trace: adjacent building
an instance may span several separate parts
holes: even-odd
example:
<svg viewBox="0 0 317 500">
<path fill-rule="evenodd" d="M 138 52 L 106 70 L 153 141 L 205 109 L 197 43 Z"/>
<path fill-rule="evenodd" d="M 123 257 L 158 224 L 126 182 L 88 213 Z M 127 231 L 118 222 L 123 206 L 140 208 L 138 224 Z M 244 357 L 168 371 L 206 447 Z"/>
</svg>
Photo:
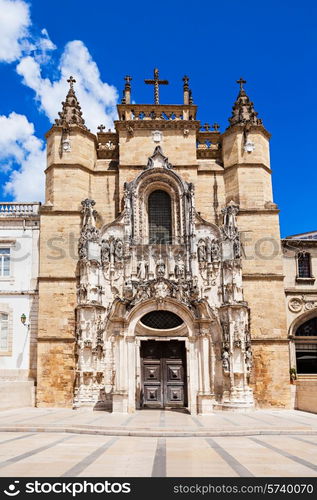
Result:
<svg viewBox="0 0 317 500">
<path fill-rule="evenodd" d="M 38 309 L 38 288 L 37 283 L 39 259 L 39 230 L 40 226 L 39 203 L 25 203 L 1 202 L 0 207 L 0 396 L 0 408 L 18 407 L 34 405 L 36 370 L 37 329 Z"/>
</svg>

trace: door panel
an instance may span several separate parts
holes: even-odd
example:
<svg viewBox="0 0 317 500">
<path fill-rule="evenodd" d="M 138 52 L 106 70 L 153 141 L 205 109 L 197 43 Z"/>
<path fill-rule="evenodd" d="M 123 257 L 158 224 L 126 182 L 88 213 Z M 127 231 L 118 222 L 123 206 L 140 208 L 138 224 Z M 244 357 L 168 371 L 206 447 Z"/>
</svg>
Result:
<svg viewBox="0 0 317 500">
<path fill-rule="evenodd" d="M 150 408 L 182 407 L 186 406 L 186 379 L 185 346 L 184 342 L 178 341 L 161 342 L 157 341 L 142 341 L 141 346 L 142 378 L 142 406 Z"/>
</svg>

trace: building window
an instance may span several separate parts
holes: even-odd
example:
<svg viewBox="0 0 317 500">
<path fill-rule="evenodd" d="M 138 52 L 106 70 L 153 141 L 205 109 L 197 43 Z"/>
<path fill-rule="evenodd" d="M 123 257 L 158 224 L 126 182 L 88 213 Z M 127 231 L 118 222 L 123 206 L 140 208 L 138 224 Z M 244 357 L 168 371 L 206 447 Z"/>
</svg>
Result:
<svg viewBox="0 0 317 500">
<path fill-rule="evenodd" d="M 311 263 L 310 254 L 307 252 L 299 252 L 297 255 L 298 273 L 298 277 L 301 278 L 310 278 L 311 276 Z"/>
<path fill-rule="evenodd" d="M 2 313 L 0 313 L 0 350 L 3 351 L 8 351 L 9 348 L 8 343 L 8 323 L 9 318 L 8 314 Z"/>
<path fill-rule="evenodd" d="M 156 190 L 150 194 L 148 202 L 149 230 L 149 244 L 167 244 L 172 242 L 171 206 L 171 198 L 164 190 Z"/>
<path fill-rule="evenodd" d="M 175 328 L 183 324 L 183 320 L 177 315 L 170 311 L 160 310 L 150 312 L 146 314 L 142 317 L 141 322 L 146 326 L 156 329 L 170 329 Z"/>
<path fill-rule="evenodd" d="M 5 277 L 10 276 L 10 248 L 0 248 L 0 277 Z"/>
<path fill-rule="evenodd" d="M 296 363 L 297 361 L 297 373 L 302 374 L 317 374 L 317 316 L 300 325 L 297 329 L 295 333 Z"/>
</svg>

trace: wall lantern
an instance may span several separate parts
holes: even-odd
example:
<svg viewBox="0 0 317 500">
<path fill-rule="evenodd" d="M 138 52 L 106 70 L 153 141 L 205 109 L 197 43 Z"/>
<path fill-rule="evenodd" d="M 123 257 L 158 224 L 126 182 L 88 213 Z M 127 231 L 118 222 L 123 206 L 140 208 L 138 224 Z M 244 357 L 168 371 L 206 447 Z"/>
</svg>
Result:
<svg viewBox="0 0 317 500">
<path fill-rule="evenodd" d="M 26 322 L 26 316 L 23 312 L 22 314 L 21 316 L 20 320 L 21 318 L 21 322 L 24 326 Z"/>
</svg>

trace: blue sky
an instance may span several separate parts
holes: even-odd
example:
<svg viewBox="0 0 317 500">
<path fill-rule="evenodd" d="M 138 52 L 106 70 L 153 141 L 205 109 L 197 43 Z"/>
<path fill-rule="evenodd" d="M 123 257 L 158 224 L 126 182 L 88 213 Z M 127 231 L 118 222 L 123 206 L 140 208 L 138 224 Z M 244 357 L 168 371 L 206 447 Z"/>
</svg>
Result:
<svg viewBox="0 0 317 500">
<path fill-rule="evenodd" d="M 132 97 L 137 102 L 152 102 L 152 88 L 143 84 L 143 79 L 151 77 L 155 66 L 160 69 L 160 76 L 169 80 L 171 85 L 161 89 L 161 102 L 176 103 L 182 100 L 182 78 L 185 73 L 189 75 L 195 104 L 199 105 L 198 118 L 203 122 L 220 122 L 222 132 L 226 127 L 239 88 L 235 82 L 242 75 L 247 81 L 246 89 L 266 127 L 272 134 L 271 145 L 274 197 L 281 211 L 281 236 L 317 229 L 315 214 L 316 172 L 316 81 L 317 9 L 315 1 L 268 1 L 257 4 L 253 1 L 191 2 L 177 0 L 156 2 L 57 0 L 53 2 L 13 0 L 0 0 L 0 74 L 1 88 L 0 111 L 0 200 L 37 200 L 43 196 L 44 136 L 59 109 L 66 92 L 66 77 L 71 71 L 77 78 L 76 89 L 89 127 L 94 132 L 101 121 L 109 126 L 115 115 L 115 104 L 121 97 L 124 74 L 132 75 Z"/>
</svg>

